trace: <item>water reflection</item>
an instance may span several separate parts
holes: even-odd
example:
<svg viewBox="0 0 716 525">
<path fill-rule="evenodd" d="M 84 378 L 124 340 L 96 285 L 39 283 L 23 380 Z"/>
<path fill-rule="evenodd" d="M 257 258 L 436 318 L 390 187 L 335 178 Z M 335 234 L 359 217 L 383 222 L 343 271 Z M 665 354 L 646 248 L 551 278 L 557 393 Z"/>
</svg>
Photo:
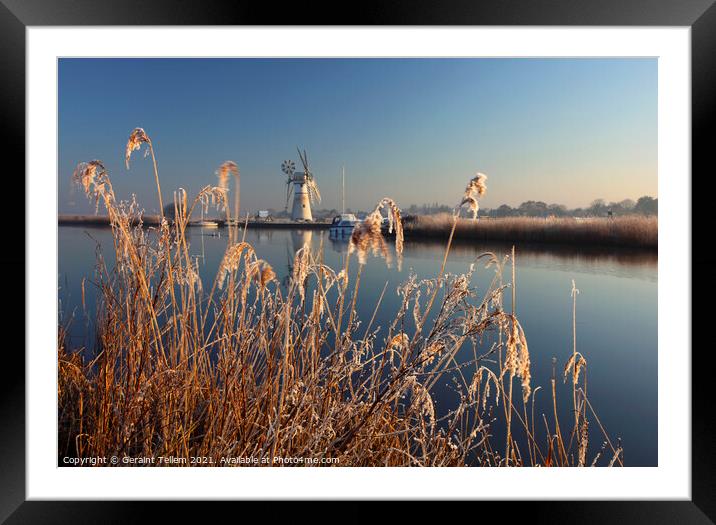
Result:
<svg viewBox="0 0 716 525">
<path fill-rule="evenodd" d="M 595 249 L 521 244 L 517 246 L 516 310 L 528 339 L 533 367 L 533 383 L 547 388 L 553 373 L 552 358 L 556 357 L 559 370 L 571 353 L 571 280 L 575 279 L 580 292 L 577 308 L 577 336 L 579 349 L 587 358 L 590 396 L 604 426 L 623 439 L 627 465 L 655 465 L 657 460 L 657 278 L 658 257 L 656 253 L 618 249 L 600 250 Z M 358 319 L 371 319 L 386 282 L 387 287 L 376 315 L 375 326 L 387 327 L 401 303 L 395 288 L 413 272 L 420 278 L 433 278 L 439 270 L 446 242 L 406 240 L 402 270 L 390 268 L 381 259 L 369 258 L 363 271 L 356 306 Z M 91 319 L 82 318 L 81 280 L 94 274 L 96 242 L 103 247 L 107 265 L 113 266 L 111 233 L 108 228 L 59 227 L 58 281 L 63 312 L 69 316 L 74 312 L 76 317 L 71 327 L 71 339 L 79 344 L 87 339 Z M 263 229 L 246 230 L 246 240 L 254 246 L 258 256 L 272 264 L 279 280 L 287 283 L 296 251 L 308 244 L 316 252 L 323 246 L 323 263 L 337 269 L 343 268 L 348 251 L 348 239 L 331 238 L 327 231 Z M 204 283 L 212 282 L 227 244 L 226 230 L 192 228 L 187 232 L 191 256 L 200 258 L 200 274 Z M 511 251 L 511 245 L 504 243 L 475 243 L 456 241 L 451 250 L 446 271 L 462 274 L 479 253 L 491 251 L 502 257 Z M 473 284 L 479 294 L 484 293 L 494 275 L 494 269 L 480 266 L 476 271 Z M 449 385 L 440 384 L 436 396 L 436 406 L 448 407 L 455 394 Z M 86 291 L 87 312 L 94 312 L 95 292 L 89 282 Z M 558 379 L 556 388 L 561 399 L 571 399 L 571 390 Z M 570 418 L 569 408 L 566 403 L 559 408 L 561 417 Z M 350 266 L 351 274 L 357 270 L 353 259 Z M 600 443 L 595 425 L 594 443 Z M 505 307 L 510 308 L 508 296 Z"/>
<path fill-rule="evenodd" d="M 521 243 L 516 245 L 519 268 L 528 267 L 570 270 L 580 273 L 608 274 L 617 276 L 650 280 L 656 283 L 658 263 L 658 256 L 656 252 L 618 248 L 579 247 L 559 245 L 545 245 Z M 513 245 L 506 243 L 467 242 L 460 240 L 452 243 L 449 260 L 467 262 L 480 253 L 492 252 L 501 257 L 510 253 Z M 405 243 L 405 257 L 420 259 L 442 258 L 446 246 L 445 242 L 411 240 Z"/>
<path fill-rule="evenodd" d="M 305 246 L 312 246 L 313 232 L 312 230 L 294 230 L 290 231 L 290 235 L 294 254 L 299 250 Z"/>
</svg>

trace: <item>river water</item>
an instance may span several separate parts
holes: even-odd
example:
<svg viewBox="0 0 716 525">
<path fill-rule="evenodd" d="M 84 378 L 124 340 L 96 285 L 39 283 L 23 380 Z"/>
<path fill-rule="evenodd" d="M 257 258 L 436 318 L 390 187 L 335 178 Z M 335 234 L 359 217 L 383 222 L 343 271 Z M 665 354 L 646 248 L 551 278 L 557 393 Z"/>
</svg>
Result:
<svg viewBox="0 0 716 525">
<path fill-rule="evenodd" d="M 657 255 L 652 252 L 516 245 L 516 313 L 524 329 L 530 350 L 533 388 L 542 385 L 537 414 L 544 412 L 551 421 L 550 379 L 556 367 L 560 421 L 569 428 L 571 402 L 571 385 L 562 383 L 561 372 L 572 351 L 572 279 L 580 292 L 577 298 L 577 348 L 588 360 L 588 386 L 589 398 L 611 439 L 621 438 L 624 449 L 624 461 L 626 466 L 657 466 Z M 58 277 L 60 316 L 63 322 L 74 316 L 70 329 L 70 345 L 77 347 L 85 345 L 92 320 L 83 319 L 80 290 L 82 278 L 92 276 L 98 244 L 111 265 L 111 230 L 102 227 L 60 226 L 59 231 Z M 380 259 L 370 258 L 362 272 L 356 314 L 367 323 L 387 282 L 387 287 L 374 323 L 386 327 L 401 302 L 395 288 L 413 272 L 420 278 L 433 278 L 439 270 L 445 247 L 442 241 L 419 242 L 407 240 L 402 268 L 389 267 Z M 345 240 L 331 240 L 327 231 L 271 229 L 248 229 L 245 239 L 253 245 L 259 257 L 269 261 L 280 280 L 288 275 L 295 251 L 308 242 L 315 251 L 323 244 L 325 264 L 341 269 L 347 250 Z M 192 228 L 189 232 L 190 253 L 199 258 L 201 276 L 207 288 L 212 283 L 227 242 L 226 230 Z M 489 250 L 501 257 L 510 251 L 511 245 L 460 242 L 454 245 L 447 263 L 447 272 L 464 273 L 477 255 Z M 484 291 L 494 276 L 494 270 L 478 267 L 472 284 Z M 590 460 L 604 441 L 595 423 L 590 426 Z M 455 399 L 449 385 L 442 385 L 436 395 L 436 405 L 450 405 Z M 94 311 L 95 291 L 87 284 L 86 301 L 88 312 Z M 507 296 L 505 308 L 511 307 Z"/>
</svg>

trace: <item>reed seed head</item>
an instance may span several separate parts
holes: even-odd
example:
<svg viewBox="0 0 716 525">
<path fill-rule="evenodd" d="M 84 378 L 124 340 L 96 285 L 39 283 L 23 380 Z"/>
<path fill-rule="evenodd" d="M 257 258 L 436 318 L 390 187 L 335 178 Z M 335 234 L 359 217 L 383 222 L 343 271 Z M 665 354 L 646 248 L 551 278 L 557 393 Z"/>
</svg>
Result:
<svg viewBox="0 0 716 525">
<path fill-rule="evenodd" d="M 376 256 L 381 255 L 386 261 L 390 261 L 390 256 L 384 239 L 381 230 L 382 217 L 380 213 L 374 211 L 353 229 L 351 236 L 349 248 L 349 254 L 356 250 L 358 257 L 359 263 L 363 265 L 367 263 L 367 256 L 370 250 Z"/>
<path fill-rule="evenodd" d="M 95 214 L 98 210 L 99 202 L 100 197 L 104 197 L 111 201 L 115 200 L 109 177 L 102 162 L 98 160 L 79 163 L 73 173 L 72 179 L 74 184 L 82 187 L 88 199 L 94 198 L 95 202 Z"/>
<path fill-rule="evenodd" d="M 475 194 L 479 197 L 481 197 L 485 194 L 487 189 L 486 185 L 487 175 L 477 172 L 475 177 L 469 181 L 465 191 L 466 195 L 468 194 Z"/>
<path fill-rule="evenodd" d="M 264 289 L 268 283 L 275 279 L 276 275 L 271 265 L 263 259 L 259 259 L 252 264 L 251 271 L 253 277 L 260 289 Z"/>
<path fill-rule="evenodd" d="M 101 161 L 97 160 L 93 160 L 88 162 L 83 162 L 77 165 L 73 173 L 72 179 L 75 184 L 82 186 L 87 197 L 91 197 L 91 192 L 92 186 L 96 184 L 99 175 L 106 173 L 105 167 Z"/>
<path fill-rule="evenodd" d="M 585 416 L 582 421 L 579 431 L 578 461 L 578 466 L 583 467 L 586 465 L 586 457 L 588 446 L 589 441 L 588 422 Z"/>
<path fill-rule="evenodd" d="M 129 169 L 129 162 L 132 152 L 140 149 L 142 144 L 147 143 L 151 148 L 151 141 L 142 128 L 135 128 L 130 135 L 126 146 L 125 161 L 126 168 Z M 149 153 L 149 149 L 145 149 L 145 158 Z"/>
<path fill-rule="evenodd" d="M 505 327 L 508 332 L 507 344 L 505 361 L 503 366 L 502 375 L 509 372 L 511 378 L 515 376 L 521 379 L 521 384 L 525 403 L 531 394 L 531 385 L 530 356 L 524 332 L 518 322 L 513 316 L 509 316 L 510 321 L 505 323 Z"/>
<path fill-rule="evenodd" d="M 219 168 L 216 172 L 219 180 L 219 187 L 228 191 L 229 186 L 228 181 L 229 176 L 232 175 L 235 177 L 239 177 L 239 170 L 237 164 L 233 161 L 228 160 L 221 164 Z"/>
<path fill-rule="evenodd" d="M 236 271 L 240 265 L 243 253 L 246 252 L 245 256 L 247 264 L 252 256 L 255 258 L 255 253 L 253 248 L 249 243 L 241 242 L 231 246 L 226 251 L 218 270 L 217 283 L 219 289 L 222 289 L 226 277 L 232 272 Z"/>
<path fill-rule="evenodd" d="M 207 185 L 202 189 L 197 197 L 205 211 L 203 212 L 207 212 L 210 205 L 215 206 L 218 211 L 222 211 L 227 208 L 228 204 L 227 195 L 227 190 L 220 187 Z"/>
<path fill-rule="evenodd" d="M 294 262 L 292 272 L 292 277 L 293 281 L 297 287 L 302 301 L 305 300 L 305 282 L 309 272 L 311 264 L 311 260 L 310 246 L 306 243 L 302 248 L 297 251 L 294 258 Z"/>
<path fill-rule="evenodd" d="M 473 212 L 473 219 L 476 219 L 479 208 L 478 199 L 485 194 L 487 189 L 486 184 L 487 177 L 485 174 L 478 172 L 475 177 L 469 181 L 464 192 L 464 195 L 459 207 L 466 205 Z"/>
<path fill-rule="evenodd" d="M 423 355 L 424 363 L 426 365 L 430 365 L 438 355 L 440 355 L 445 349 L 445 344 L 441 341 L 433 343 L 426 348 Z"/>
<path fill-rule="evenodd" d="M 392 338 L 388 344 L 388 348 L 395 348 L 402 349 L 408 346 L 409 342 L 408 336 L 404 333 L 400 333 Z"/>
<path fill-rule="evenodd" d="M 399 266 L 402 260 L 404 242 L 401 212 L 396 203 L 392 199 L 385 197 L 379 201 L 374 211 L 355 227 L 352 233 L 349 248 L 349 254 L 356 250 L 360 264 L 365 264 L 368 252 L 372 252 L 374 256 L 381 255 L 389 264 L 391 259 L 389 251 L 381 230 L 383 219 L 381 209 L 385 207 L 388 211 L 388 218 L 389 232 L 392 233 L 395 229 L 396 237 L 396 250 Z"/>
<path fill-rule="evenodd" d="M 572 376 L 573 384 L 576 385 L 578 384 L 580 373 L 582 368 L 586 368 L 587 362 L 580 352 L 576 352 L 571 355 L 564 368 L 564 381 L 566 382 L 567 377 L 571 372 Z"/>
</svg>

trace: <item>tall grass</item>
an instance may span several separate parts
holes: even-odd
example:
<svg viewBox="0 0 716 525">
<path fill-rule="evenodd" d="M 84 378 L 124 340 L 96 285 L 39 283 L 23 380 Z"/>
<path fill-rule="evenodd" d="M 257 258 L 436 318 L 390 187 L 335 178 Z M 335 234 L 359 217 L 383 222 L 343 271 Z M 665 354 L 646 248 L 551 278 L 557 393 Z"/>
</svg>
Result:
<svg viewBox="0 0 716 525">
<path fill-rule="evenodd" d="M 455 238 L 482 241 L 525 242 L 635 247 L 653 249 L 658 248 L 658 217 L 630 216 L 610 218 L 577 219 L 573 218 L 547 218 L 515 217 L 477 220 L 459 219 L 455 231 Z M 405 237 L 429 237 L 448 238 L 452 224 L 452 217 L 449 213 L 436 215 L 412 217 L 405 221 Z"/>
<path fill-rule="evenodd" d="M 191 201 L 182 189 L 175 193 L 175 221 L 170 224 L 165 218 L 157 228 L 144 228 L 136 202 L 117 202 L 105 167 L 98 161 L 78 166 L 75 176 L 89 197 L 104 205 L 111 223 L 116 264 L 109 268 L 100 255 L 97 262 L 96 354 L 91 356 L 82 348 L 68 348 L 64 323 L 58 330 L 58 440 L 60 456 L 90 456 L 202 458 L 198 464 L 219 466 L 225 458 L 252 457 L 264 465 L 282 464 L 279 458 L 332 458 L 342 466 L 563 466 L 587 464 L 588 415 L 594 415 L 586 393 L 586 363 L 568 361 L 565 373 L 573 372 L 575 420 L 571 433 L 560 430 L 553 377 L 552 382 L 554 417 L 535 416 L 535 389 L 531 384 L 530 357 L 525 334 L 514 312 L 503 309 L 503 295 L 514 283 L 514 262 L 486 252 L 459 276 L 444 273 L 452 238 L 448 241 L 441 267 L 433 278 L 418 280 L 414 275 L 397 288 L 403 301 L 380 339 L 373 315 L 366 325 L 357 319 L 355 305 L 366 256 L 385 253 L 379 226 L 356 230 L 350 252 L 357 252 L 358 276 L 351 283 L 348 258 L 340 272 L 323 264 L 322 253 L 305 246 L 296 253 L 288 284 L 279 283 L 272 268 L 245 242 L 230 238 L 218 273 L 212 283 L 203 283 L 189 252 L 185 231 L 194 206 L 227 207 L 225 190 L 208 185 Z M 436 384 L 451 376 L 460 400 L 446 412 L 436 411 L 434 399 Z M 621 465 L 621 449 L 604 434 L 607 444 L 590 460 Z M 383 198 L 374 211 L 374 224 L 385 207 L 402 242 L 400 211 L 392 200 Z M 494 272 L 491 286 L 479 295 L 470 282 L 477 270 Z M 494 437 L 494 422 L 499 419 L 506 423 L 506 441 Z M 512 281 L 503 279 L 505 264 L 512 264 Z M 457 360 L 458 352 L 470 348 L 471 358 Z"/>
</svg>

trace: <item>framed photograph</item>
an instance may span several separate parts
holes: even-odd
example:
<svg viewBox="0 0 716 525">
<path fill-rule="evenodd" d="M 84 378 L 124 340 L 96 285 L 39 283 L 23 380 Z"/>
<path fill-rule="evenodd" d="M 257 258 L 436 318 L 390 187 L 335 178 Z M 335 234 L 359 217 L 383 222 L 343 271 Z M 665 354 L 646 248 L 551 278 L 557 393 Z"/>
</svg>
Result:
<svg viewBox="0 0 716 525">
<path fill-rule="evenodd" d="M 217 4 L 211 9 L 167 1 L 146 5 L 2 0 L 0 8 L 5 158 L 25 183 L 23 215 L 26 249 L 9 240 L 3 262 L 12 275 L 25 275 L 24 354 L 8 352 L 0 418 L 3 423 L 0 522 L 63 521 L 80 512 L 88 521 L 136 519 L 136 500 L 519 500 L 532 518 L 711 523 L 715 518 L 713 432 L 701 355 L 691 329 L 705 313 L 691 306 L 693 269 L 711 270 L 709 256 L 692 256 L 692 233 L 706 207 L 692 201 L 693 174 L 704 168 L 712 137 L 716 9 L 709 2 L 546 3 L 492 2 L 441 9 L 397 4 L 359 13 L 349 25 L 304 11 L 296 19 Z"/>
</svg>

